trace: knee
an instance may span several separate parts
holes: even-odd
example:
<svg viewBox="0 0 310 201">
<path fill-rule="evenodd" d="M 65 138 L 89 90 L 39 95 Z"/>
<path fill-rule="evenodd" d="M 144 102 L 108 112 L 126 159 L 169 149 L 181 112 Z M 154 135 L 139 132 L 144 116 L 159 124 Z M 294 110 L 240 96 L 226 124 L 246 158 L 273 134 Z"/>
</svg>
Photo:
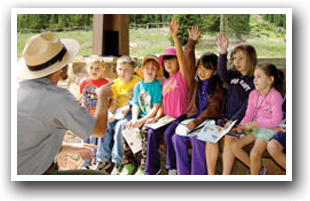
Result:
<svg viewBox="0 0 310 201">
<path fill-rule="evenodd" d="M 267 147 L 268 153 L 271 154 L 269 155 L 273 157 L 277 154 L 278 150 L 278 147 L 275 141 L 276 140 L 272 140 L 268 143 Z"/>
<path fill-rule="evenodd" d="M 256 160 L 261 158 L 262 156 L 262 152 L 255 149 L 252 149 L 250 153 L 250 160 Z"/>
<path fill-rule="evenodd" d="M 231 141 L 229 145 L 230 148 L 233 153 L 235 154 L 239 148 L 239 146 L 236 140 L 232 141 Z"/>
</svg>

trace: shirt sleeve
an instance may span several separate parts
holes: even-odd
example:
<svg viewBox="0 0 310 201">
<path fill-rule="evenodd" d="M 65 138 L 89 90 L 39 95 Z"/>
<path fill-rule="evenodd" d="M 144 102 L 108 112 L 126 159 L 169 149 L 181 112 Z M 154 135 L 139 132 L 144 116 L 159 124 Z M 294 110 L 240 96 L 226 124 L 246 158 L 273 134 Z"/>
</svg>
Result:
<svg viewBox="0 0 310 201">
<path fill-rule="evenodd" d="M 220 54 L 218 58 L 218 68 L 217 66 L 218 73 L 222 81 L 227 82 L 225 83 L 229 83 L 230 79 L 229 81 L 229 71 L 227 69 L 227 54 Z"/>
<path fill-rule="evenodd" d="M 91 116 L 87 109 L 81 106 L 81 105 L 73 96 L 70 92 L 66 91 L 64 94 L 57 107 L 56 107 L 58 111 L 57 112 L 55 121 L 59 121 L 67 130 L 70 130 L 76 134 L 83 139 L 87 139 L 93 132 L 96 122 L 95 118 Z"/>
<path fill-rule="evenodd" d="M 254 114 L 254 102 L 253 102 L 255 94 L 254 93 L 255 91 L 253 90 L 249 95 L 247 107 L 245 115 L 240 123 L 240 124 L 244 124 L 250 122 L 254 121 L 253 120 Z"/>
<path fill-rule="evenodd" d="M 134 91 L 133 101 L 133 105 L 139 106 L 139 102 L 138 97 L 139 99 L 140 85 L 142 83 L 138 82 L 139 83 L 135 84 Z"/>
</svg>

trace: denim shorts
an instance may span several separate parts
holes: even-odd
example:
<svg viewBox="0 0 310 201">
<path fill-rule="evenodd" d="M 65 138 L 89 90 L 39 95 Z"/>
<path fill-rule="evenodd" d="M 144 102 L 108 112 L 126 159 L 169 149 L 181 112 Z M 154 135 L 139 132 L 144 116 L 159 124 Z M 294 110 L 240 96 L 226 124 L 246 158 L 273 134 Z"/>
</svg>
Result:
<svg viewBox="0 0 310 201">
<path fill-rule="evenodd" d="M 284 148 L 283 152 L 286 153 L 286 132 L 281 132 L 281 131 L 279 132 L 273 136 L 272 137 L 270 140 L 273 139 L 277 140 L 283 147 Z"/>
</svg>

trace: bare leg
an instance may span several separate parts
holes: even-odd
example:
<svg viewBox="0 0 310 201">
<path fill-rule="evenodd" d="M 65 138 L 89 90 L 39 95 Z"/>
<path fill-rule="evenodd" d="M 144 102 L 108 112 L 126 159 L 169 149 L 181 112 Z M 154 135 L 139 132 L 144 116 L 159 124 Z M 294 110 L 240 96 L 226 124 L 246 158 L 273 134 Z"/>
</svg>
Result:
<svg viewBox="0 0 310 201">
<path fill-rule="evenodd" d="M 235 161 L 235 157 L 231 150 L 230 145 L 231 143 L 234 139 L 232 137 L 226 136 L 224 138 L 224 143 L 222 156 L 223 168 L 223 175 L 230 175 L 231 172 Z"/>
<path fill-rule="evenodd" d="M 262 156 L 267 147 L 267 143 L 264 139 L 260 138 L 257 138 L 255 141 L 254 145 L 250 153 L 251 169 L 251 174 L 254 175 L 258 175 L 262 166 Z"/>
<path fill-rule="evenodd" d="M 251 143 L 255 140 L 255 137 L 251 134 L 249 134 L 244 137 L 237 140 L 235 140 L 230 143 L 230 147 L 233 154 L 246 165 L 250 168 L 250 158 L 248 154 L 244 149 L 243 151 L 243 147 Z"/>
<path fill-rule="evenodd" d="M 284 149 L 282 145 L 276 140 L 272 139 L 269 143 L 268 142 L 267 149 L 270 155 L 282 168 L 286 169 L 286 154 L 284 153 L 283 152 Z"/>
<path fill-rule="evenodd" d="M 216 170 L 217 162 L 219 154 L 219 146 L 217 142 L 216 144 L 210 143 L 206 143 L 206 159 L 208 175 L 214 175 L 216 174 Z"/>
</svg>

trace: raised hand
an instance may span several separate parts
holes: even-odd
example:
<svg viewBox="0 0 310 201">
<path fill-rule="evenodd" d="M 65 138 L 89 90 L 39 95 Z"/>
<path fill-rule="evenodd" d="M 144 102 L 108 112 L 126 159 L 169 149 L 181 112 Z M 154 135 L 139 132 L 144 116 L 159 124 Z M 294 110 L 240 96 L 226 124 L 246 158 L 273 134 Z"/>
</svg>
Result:
<svg viewBox="0 0 310 201">
<path fill-rule="evenodd" d="M 219 34 L 216 40 L 216 44 L 218 45 L 218 49 L 220 54 L 226 54 L 227 52 L 228 47 L 229 43 L 229 42 L 224 33 L 219 33 Z"/>
<path fill-rule="evenodd" d="M 199 26 L 197 25 L 193 25 L 190 31 L 189 28 L 187 28 L 189 36 L 189 38 L 195 41 L 198 40 L 201 34 L 201 32 L 199 30 Z"/>
<path fill-rule="evenodd" d="M 177 36 L 178 28 L 179 28 L 179 24 L 177 22 L 176 18 L 173 18 L 169 26 L 169 31 L 172 36 Z"/>
</svg>

